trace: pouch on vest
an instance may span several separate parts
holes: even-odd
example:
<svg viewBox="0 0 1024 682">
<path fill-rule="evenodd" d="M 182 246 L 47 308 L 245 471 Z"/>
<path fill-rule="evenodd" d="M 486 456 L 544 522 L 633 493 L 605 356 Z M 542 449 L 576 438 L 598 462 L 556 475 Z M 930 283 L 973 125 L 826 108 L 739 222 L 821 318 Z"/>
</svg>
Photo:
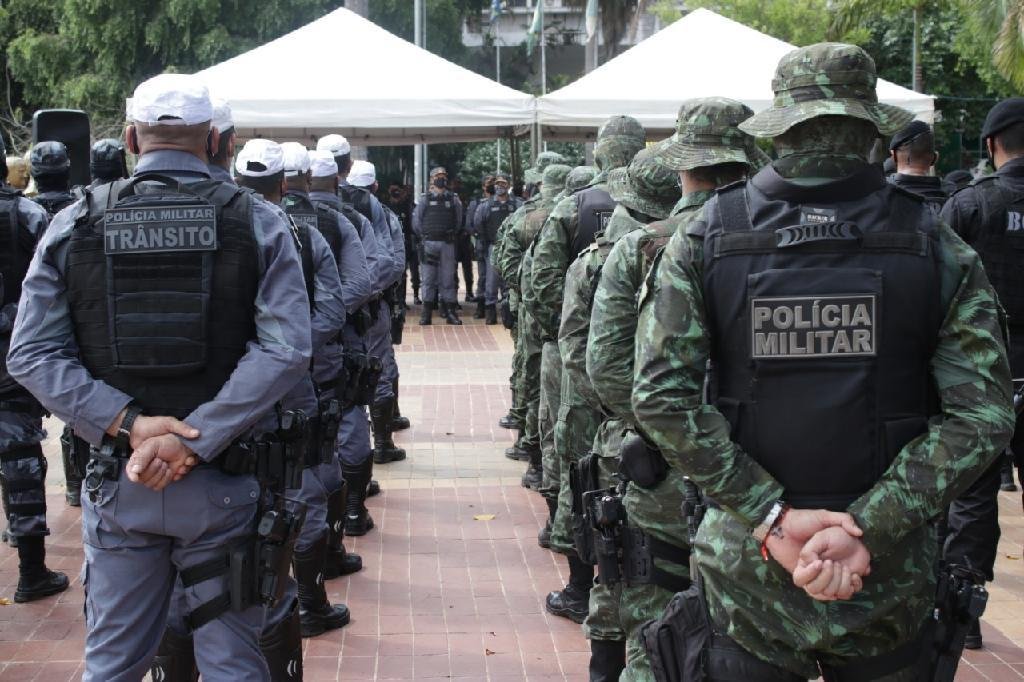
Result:
<svg viewBox="0 0 1024 682">
<path fill-rule="evenodd" d="M 648 445 L 641 435 L 635 432 L 630 432 L 623 439 L 620 450 L 619 473 L 624 480 L 628 480 L 645 489 L 653 488 L 666 479 L 668 472 L 668 466 L 659 450 Z"/>
<path fill-rule="evenodd" d="M 705 662 L 711 642 L 712 628 L 702 594 L 696 583 L 672 598 L 661 618 L 649 621 L 640 626 L 638 634 L 648 656 L 655 679 L 659 682 L 710 682 L 705 673 Z"/>
</svg>

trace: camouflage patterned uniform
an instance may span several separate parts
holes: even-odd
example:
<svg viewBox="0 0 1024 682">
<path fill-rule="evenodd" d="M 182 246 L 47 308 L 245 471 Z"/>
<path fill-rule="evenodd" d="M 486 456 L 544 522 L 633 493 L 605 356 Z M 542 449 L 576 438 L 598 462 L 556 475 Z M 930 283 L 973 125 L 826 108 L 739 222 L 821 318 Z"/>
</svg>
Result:
<svg viewBox="0 0 1024 682">
<path fill-rule="evenodd" d="M 792 585 L 792 577 L 776 561 L 763 561 L 751 532 L 786 493 L 780 482 L 730 439 L 730 423 L 718 409 L 701 401 L 711 342 L 705 306 L 702 218 L 670 240 L 640 300 L 633 404 L 639 427 L 660 449 L 670 465 L 683 471 L 722 508 L 707 513 L 693 548 L 714 622 L 753 656 L 810 679 L 818 676 L 820 667 L 858 663 L 913 641 L 932 607 L 935 591 L 936 536 L 929 522 L 1004 449 L 1013 426 L 1009 373 L 998 304 L 977 255 L 944 225 L 938 225 L 937 255 L 943 318 L 929 366 L 942 412 L 927 422 L 926 432 L 908 442 L 874 485 L 847 508 L 864 532 L 862 540 L 872 556 L 871 574 L 864 579 L 864 589 L 846 602 L 817 602 Z M 823 43 L 794 51 L 781 60 L 774 82 L 775 106 L 742 124 L 744 131 L 774 139 L 781 158 L 759 174 L 794 179 L 808 187 L 866 172 L 864 157 L 875 135 L 894 131 L 909 121 L 910 113 L 876 103 L 874 63 L 857 47 Z M 874 676 L 892 682 L 916 679 L 916 672 L 908 669 Z M 789 133 L 792 127 L 820 116 L 828 116 Z M 717 209 L 717 197 L 704 208 L 707 216 Z M 872 183 L 887 192 L 879 175 Z"/>
</svg>

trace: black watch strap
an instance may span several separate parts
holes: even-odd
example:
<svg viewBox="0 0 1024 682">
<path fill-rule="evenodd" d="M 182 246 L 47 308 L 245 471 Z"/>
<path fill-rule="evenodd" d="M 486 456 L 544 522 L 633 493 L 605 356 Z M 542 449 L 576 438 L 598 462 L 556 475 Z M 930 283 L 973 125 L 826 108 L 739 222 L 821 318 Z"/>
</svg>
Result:
<svg viewBox="0 0 1024 682">
<path fill-rule="evenodd" d="M 116 439 L 119 445 L 130 450 L 130 438 L 131 430 L 136 419 L 142 412 L 141 408 L 133 404 L 129 404 L 126 410 L 125 415 L 119 427 Z"/>
</svg>

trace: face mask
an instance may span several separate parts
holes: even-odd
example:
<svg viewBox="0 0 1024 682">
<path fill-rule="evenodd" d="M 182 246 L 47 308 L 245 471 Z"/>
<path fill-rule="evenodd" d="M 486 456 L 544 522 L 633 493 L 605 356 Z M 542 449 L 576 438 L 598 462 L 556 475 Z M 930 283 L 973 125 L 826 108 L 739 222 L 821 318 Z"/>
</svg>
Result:
<svg viewBox="0 0 1024 682">
<path fill-rule="evenodd" d="M 400 198 L 401 194 L 401 191 L 396 189 L 391 191 L 390 190 L 390 194 L 391 198 L 396 199 Z"/>
<path fill-rule="evenodd" d="M 508 194 L 508 187 L 500 186 L 495 186 L 495 193 L 499 196 L 504 196 Z"/>
<path fill-rule="evenodd" d="M 448 183 L 447 179 L 448 178 L 440 177 L 434 180 L 433 184 L 438 188 L 446 188 Z"/>
<path fill-rule="evenodd" d="M 493 185 L 487 185 L 485 188 L 485 193 L 492 195 L 495 193 L 495 186 Z"/>
</svg>

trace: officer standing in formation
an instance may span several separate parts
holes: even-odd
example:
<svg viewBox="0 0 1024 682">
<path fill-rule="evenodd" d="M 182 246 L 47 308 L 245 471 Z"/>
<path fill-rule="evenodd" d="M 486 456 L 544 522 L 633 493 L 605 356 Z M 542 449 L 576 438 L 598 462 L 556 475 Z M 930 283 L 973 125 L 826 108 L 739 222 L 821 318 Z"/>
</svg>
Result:
<svg viewBox="0 0 1024 682">
<path fill-rule="evenodd" d="M 91 188 L 110 182 L 128 177 L 127 159 L 124 144 L 119 140 L 108 138 L 99 140 L 92 145 L 90 152 L 90 172 L 92 179 Z"/>
<path fill-rule="evenodd" d="M 85 680 L 138 680 L 145 674 L 159 644 L 176 575 L 197 565 L 224 558 L 227 547 L 252 535 L 260 493 L 255 477 L 227 465 L 241 438 L 305 375 L 311 358 L 309 306 L 294 238 L 282 215 L 243 190 L 209 179 L 206 151 L 219 143 L 209 94 L 194 76 L 168 74 L 155 77 L 137 87 L 131 102 L 125 136 L 130 150 L 140 156 L 131 184 L 99 187 L 53 220 L 28 270 L 8 361 L 10 374 L 94 448 L 83 498 L 87 627 Z M 228 576 L 223 573 L 198 581 L 183 592 L 191 616 L 200 609 L 205 621 L 196 629 L 195 654 L 205 680 L 270 679 L 258 642 L 264 612 L 258 602 L 232 609 Z M 147 218 L 119 229 L 118 221 L 140 213 L 134 209 L 173 199 L 196 221 L 194 237 L 182 234 L 180 224 Z M 170 299 L 181 313 L 170 329 L 164 320 Z M 178 243 L 175 250 L 151 251 L 149 242 Z M 154 279 L 156 269 L 178 273 L 175 277 Z"/>
<path fill-rule="evenodd" d="M 476 289 L 473 299 L 476 303 L 476 310 L 474 314 L 474 319 L 485 319 L 485 304 L 486 282 L 488 269 L 487 244 L 481 237 L 480 228 L 476 220 L 477 210 L 481 204 L 493 197 L 495 192 L 494 181 L 494 174 L 488 173 L 481 179 L 481 193 L 473 197 L 465 210 L 464 223 L 464 229 L 473 244 L 475 258 L 477 265 Z"/>
<path fill-rule="evenodd" d="M 463 209 L 460 198 L 448 189 L 448 177 L 445 168 L 437 167 L 430 171 L 430 188 L 419 199 L 414 210 L 412 222 L 414 231 L 421 244 L 421 261 L 423 309 L 419 325 L 431 325 L 433 311 L 438 304 L 447 324 L 462 325 L 457 312 L 456 263 L 455 245 L 463 223 Z"/>
<path fill-rule="evenodd" d="M 500 172 L 493 176 L 493 196 L 479 202 L 475 210 L 475 216 L 472 221 L 478 242 L 482 242 L 482 248 L 485 255 L 483 262 L 489 263 L 480 278 L 485 279 L 484 312 L 485 324 L 491 325 L 497 324 L 497 307 L 500 289 L 504 289 L 504 284 L 495 267 L 490 266 L 500 227 L 508 217 L 520 208 L 522 201 L 510 194 L 511 180 L 507 174 Z"/>
<path fill-rule="evenodd" d="M 922 196 L 937 211 L 942 208 L 948 196 L 941 180 L 931 173 L 938 160 L 938 154 L 935 148 L 934 134 L 927 123 L 914 120 L 891 137 L 889 148 L 890 157 L 896 166 L 896 173 L 889 178 L 890 182 Z"/>
<path fill-rule="evenodd" d="M 75 197 L 71 191 L 70 176 L 71 163 L 65 144 L 55 141 L 43 141 L 35 144 L 30 152 L 30 173 L 36 185 L 37 193 L 33 200 L 46 210 L 50 218 L 74 201 Z"/>
<path fill-rule="evenodd" d="M 714 631 L 715 647 L 705 652 L 708 671 L 728 670 L 742 679 L 776 680 L 829 679 L 918 680 L 930 660 L 938 549 L 931 521 L 1000 455 L 1013 430 L 1010 379 L 997 299 L 978 256 L 917 196 L 890 184 L 866 156 L 877 136 L 893 134 L 912 118 L 907 111 L 877 103 L 874 62 L 859 47 L 822 43 L 790 52 L 780 62 L 773 81 L 774 105 L 739 125 L 748 134 L 772 138 L 779 158 L 744 184 L 732 184 L 707 202 L 700 217 L 672 237 L 649 280 L 640 302 L 633 401 L 638 429 L 664 460 L 698 485 L 710 501 L 692 548 Z M 684 645 L 697 646 L 698 631 L 690 633 Z"/>
</svg>

